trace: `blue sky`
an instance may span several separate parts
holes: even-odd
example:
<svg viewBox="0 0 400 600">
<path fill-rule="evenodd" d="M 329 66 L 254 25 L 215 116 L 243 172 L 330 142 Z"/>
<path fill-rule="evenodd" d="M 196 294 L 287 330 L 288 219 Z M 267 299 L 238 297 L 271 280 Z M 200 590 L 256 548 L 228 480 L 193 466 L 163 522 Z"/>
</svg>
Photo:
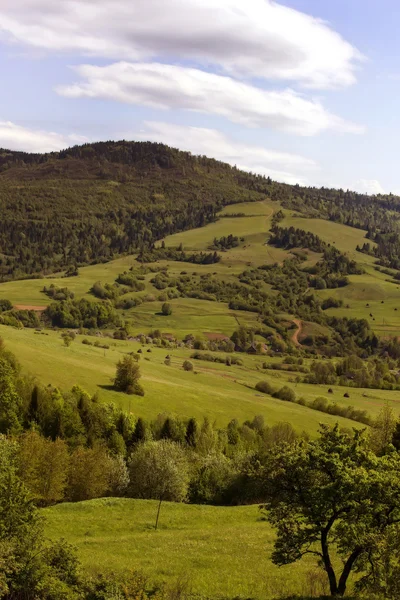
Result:
<svg viewBox="0 0 400 600">
<path fill-rule="evenodd" d="M 400 45 L 397 34 L 400 23 L 400 2 L 394 0 L 289 0 L 280 3 L 264 0 L 62 0 L 0 0 L 0 69 L 3 84 L 0 96 L 0 147 L 33 151 L 54 150 L 80 142 L 107 139 L 158 140 L 197 153 L 206 154 L 283 181 L 356 189 L 368 192 L 400 192 L 400 174 L 397 169 L 397 151 L 400 126 L 398 99 L 400 88 Z"/>
</svg>

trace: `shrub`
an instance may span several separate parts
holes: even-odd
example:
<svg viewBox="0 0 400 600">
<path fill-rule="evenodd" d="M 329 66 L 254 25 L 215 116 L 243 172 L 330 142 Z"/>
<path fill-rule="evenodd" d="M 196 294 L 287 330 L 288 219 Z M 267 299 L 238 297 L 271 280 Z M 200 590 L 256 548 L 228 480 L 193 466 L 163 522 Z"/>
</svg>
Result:
<svg viewBox="0 0 400 600">
<path fill-rule="evenodd" d="M 12 310 L 13 306 L 12 304 L 9 300 L 5 299 L 0 299 L 0 312 L 4 312 Z"/>
<path fill-rule="evenodd" d="M 172 308 L 170 304 L 166 302 L 162 304 L 162 313 L 164 316 L 168 316 L 172 314 Z"/>
<path fill-rule="evenodd" d="M 283 387 L 272 395 L 278 399 L 290 402 L 295 402 L 296 400 L 296 395 L 294 391 L 290 388 L 287 386 L 283 386 Z"/>
<path fill-rule="evenodd" d="M 130 394 L 135 394 L 141 396 L 145 395 L 142 387 L 139 383 L 140 373 L 140 368 L 136 360 L 131 355 L 127 355 L 117 363 L 116 376 L 114 382 L 114 387 L 117 391 L 121 391 Z"/>
<path fill-rule="evenodd" d="M 185 359 L 182 366 L 185 371 L 193 371 L 193 365 L 190 361 L 186 360 Z"/>
<path fill-rule="evenodd" d="M 328 402 L 327 398 L 323 397 L 316 397 L 312 402 L 310 406 L 312 408 L 319 411 L 323 412 L 327 412 L 328 410 Z"/>
<path fill-rule="evenodd" d="M 256 384 L 255 389 L 260 392 L 271 395 L 273 395 L 275 390 L 274 389 L 267 381 L 261 381 Z"/>
</svg>

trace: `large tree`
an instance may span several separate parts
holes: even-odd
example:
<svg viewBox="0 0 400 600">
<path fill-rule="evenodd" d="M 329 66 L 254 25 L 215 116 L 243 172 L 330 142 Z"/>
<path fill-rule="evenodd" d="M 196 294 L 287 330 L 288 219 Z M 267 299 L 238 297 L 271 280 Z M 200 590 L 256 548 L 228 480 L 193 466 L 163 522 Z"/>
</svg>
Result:
<svg viewBox="0 0 400 600">
<path fill-rule="evenodd" d="M 342 433 L 337 426 L 331 429 L 324 425 L 319 439 L 310 442 L 300 441 L 271 450 L 264 472 L 266 501 L 264 506 L 268 519 L 278 530 L 272 560 L 276 565 L 292 564 L 307 554 L 317 555 L 327 574 L 332 596 L 344 596 L 349 576 L 353 569 L 367 573 L 372 568 L 377 541 L 400 523 L 400 456 L 395 450 L 379 457 L 369 449 L 366 432 L 355 431 L 352 436 Z M 338 568 L 332 558 L 334 553 L 342 558 L 342 565 Z"/>
</svg>

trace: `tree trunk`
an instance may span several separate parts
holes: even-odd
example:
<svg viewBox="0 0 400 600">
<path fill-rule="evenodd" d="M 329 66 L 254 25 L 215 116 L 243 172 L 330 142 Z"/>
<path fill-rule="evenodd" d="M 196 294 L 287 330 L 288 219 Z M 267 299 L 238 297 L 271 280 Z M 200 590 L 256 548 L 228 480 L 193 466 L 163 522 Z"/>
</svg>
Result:
<svg viewBox="0 0 400 600">
<path fill-rule="evenodd" d="M 327 528 L 321 532 L 321 544 L 323 559 L 324 567 L 328 576 L 330 588 L 330 592 L 332 596 L 336 596 L 338 592 L 337 580 L 330 558 L 327 540 L 329 529 Z"/>
<path fill-rule="evenodd" d="M 342 596 L 345 594 L 347 582 L 349 576 L 352 568 L 359 555 L 362 553 L 363 549 L 360 547 L 356 547 L 351 554 L 345 564 L 344 568 L 340 577 L 338 586 L 337 591 L 338 595 Z"/>
<path fill-rule="evenodd" d="M 160 512 L 163 496 L 160 496 L 158 508 L 156 520 L 155 526 L 155 530 L 157 530 L 158 526 L 158 524 Z"/>
</svg>

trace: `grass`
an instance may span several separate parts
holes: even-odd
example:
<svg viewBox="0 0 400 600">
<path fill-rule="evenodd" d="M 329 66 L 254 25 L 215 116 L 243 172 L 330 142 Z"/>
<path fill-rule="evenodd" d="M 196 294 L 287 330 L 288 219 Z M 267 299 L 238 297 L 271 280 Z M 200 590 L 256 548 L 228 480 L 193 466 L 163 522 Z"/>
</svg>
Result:
<svg viewBox="0 0 400 600">
<path fill-rule="evenodd" d="M 109 498 L 71 504 L 62 504 L 42 511 L 47 520 L 47 534 L 52 538 L 62 537 L 77 547 L 80 558 L 85 568 L 91 571 L 121 572 L 129 570 L 139 570 L 149 577 L 152 582 L 171 582 L 188 577 L 195 594 L 211 597 L 275 598 L 281 593 L 307 592 L 307 574 L 314 565 L 311 559 L 302 561 L 296 564 L 279 568 L 273 565 L 270 559 L 275 534 L 263 519 L 257 506 L 219 507 L 164 503 L 161 510 L 159 530 L 153 530 L 158 503 L 154 501 Z"/>
<path fill-rule="evenodd" d="M 261 370 L 264 359 L 271 363 L 281 359 L 266 359 L 260 356 L 240 355 L 245 365 L 228 367 L 222 364 L 193 360 L 196 373 L 185 372 L 182 368 L 183 361 L 190 358 L 192 351 L 182 348 L 172 350 L 153 348 L 151 353 L 147 353 L 145 346 L 140 364 L 143 384 L 146 393 L 144 397 L 130 396 L 116 392 L 110 387 L 114 376 L 116 363 L 124 353 L 137 350 L 140 346 L 137 342 L 107 341 L 113 345 L 108 350 L 82 345 L 80 335 L 69 348 L 64 347 L 59 333 L 36 334 L 31 330 L 16 330 L 0 325 L 0 335 L 5 341 L 9 349 L 17 355 L 24 369 L 33 374 L 45 385 L 50 383 L 64 389 L 79 385 L 92 394 L 99 393 L 101 401 L 112 402 L 137 416 L 154 419 L 160 413 L 174 414 L 187 418 L 193 416 L 200 419 L 206 415 L 224 427 L 233 417 L 242 422 L 257 415 L 263 415 L 267 424 L 272 425 L 283 421 L 291 423 L 299 433 L 304 430 L 315 436 L 321 422 L 331 424 L 338 421 L 343 426 L 351 428 L 357 424 L 352 421 L 335 417 L 295 404 L 281 401 L 255 391 L 254 386 L 259 380 L 267 380 L 277 389 L 287 384 L 294 389 L 298 397 L 304 396 L 308 401 L 325 394 L 332 401 L 365 409 L 373 415 L 377 414 L 386 401 L 390 402 L 398 414 L 400 407 L 399 393 L 390 391 L 355 389 L 333 386 L 334 394 L 327 394 L 327 387 L 300 383 L 290 383 L 294 373 L 266 370 Z M 163 361 L 168 353 L 172 356 L 172 366 L 166 366 Z M 350 400 L 342 396 L 347 390 L 350 394 Z"/>
<path fill-rule="evenodd" d="M 178 298 L 169 301 L 172 308 L 172 315 L 166 317 L 160 313 L 161 307 L 161 302 L 146 302 L 125 313 L 135 333 L 142 332 L 146 333 L 153 329 L 159 329 L 165 333 L 173 333 L 181 340 L 189 333 L 204 339 L 206 333 L 222 333 L 229 336 L 241 325 L 246 326 L 257 326 L 257 314 L 230 310 L 228 304 L 188 298 Z"/>
<path fill-rule="evenodd" d="M 286 251 L 266 245 L 273 215 L 280 207 L 278 203 L 268 200 L 262 202 L 237 204 L 224 208 L 219 215 L 228 215 L 234 213 L 246 213 L 246 217 L 225 217 L 204 227 L 168 236 L 165 240 L 166 245 L 175 247 L 181 244 L 187 250 L 205 250 L 212 244 L 214 239 L 231 234 L 244 238 L 244 242 L 223 255 L 222 261 L 216 265 L 211 265 L 211 270 L 220 274 L 241 273 L 248 265 L 257 266 L 268 263 L 281 262 L 289 255 Z"/>
<path fill-rule="evenodd" d="M 300 217 L 296 215 L 286 216 L 286 217 L 279 225 L 283 227 L 289 227 L 291 226 L 311 232 L 317 235 L 324 241 L 335 246 L 340 250 L 361 263 L 371 264 L 374 260 L 373 257 L 357 252 L 356 249 L 357 245 L 362 246 L 366 240 L 365 236 L 367 232 L 366 231 L 338 223 L 321 219 L 312 219 Z M 373 247 L 374 242 L 370 242 Z"/>
<path fill-rule="evenodd" d="M 166 246 L 178 246 L 181 242 L 187 250 L 206 250 L 216 237 L 232 234 L 244 237 L 244 242 L 238 247 L 223 254 L 221 263 L 210 265 L 198 265 L 169 261 L 158 261 L 158 266 L 168 266 L 172 275 L 178 274 L 183 270 L 200 273 L 214 272 L 221 275 L 228 276 L 242 272 L 250 263 L 256 266 L 271 262 L 281 262 L 289 254 L 282 250 L 266 246 L 272 215 L 279 208 L 279 204 L 269 201 L 238 204 L 224 208 L 221 214 L 241 212 L 253 215 L 239 218 L 222 218 L 215 222 L 204 227 L 168 236 L 165 240 Z M 65 278 L 60 275 L 41 279 L 6 282 L 0 284 L 0 299 L 8 299 L 15 305 L 47 306 L 51 301 L 42 291 L 44 286 L 53 283 L 57 286 L 69 288 L 78 298 L 83 296 L 90 297 L 89 291 L 95 282 L 113 283 L 118 275 L 132 266 L 139 266 L 133 255 L 111 261 L 108 263 L 79 268 L 79 276 Z M 160 294 L 148 281 L 154 276 L 150 274 L 146 277 L 147 281 L 146 292 Z"/>
<path fill-rule="evenodd" d="M 83 345 L 79 336 L 69 349 L 64 347 L 59 333 L 50 331 L 45 335 L 37 335 L 32 331 L 0 327 L 0 334 L 25 368 L 45 384 L 53 384 L 65 389 L 77 384 L 93 393 L 98 392 L 105 402 L 114 402 L 137 415 L 151 419 L 161 412 L 201 418 L 206 415 L 223 425 L 233 418 L 243 421 L 261 413 L 270 425 L 284 420 L 315 435 L 320 422 L 334 423 L 336 418 L 293 404 L 286 403 L 254 392 L 254 384 L 264 378 L 277 387 L 287 384 L 294 388 L 298 397 L 303 396 L 308 400 L 328 393 L 326 387 L 291 382 L 296 374 L 272 371 L 261 372 L 264 358 L 245 356 L 243 368 L 195 361 L 196 375 L 184 372 L 180 366 L 192 353 L 184 348 L 173 350 L 171 368 L 163 363 L 168 350 L 154 348 L 151 354 L 144 352 L 141 368 L 146 394 L 144 398 L 129 397 L 109 389 L 115 373 L 115 366 L 122 353 L 139 349 L 137 343 L 108 341 L 112 348 L 105 350 Z M 265 245 L 272 216 L 279 204 L 266 200 L 258 203 L 247 203 L 226 207 L 221 214 L 244 213 L 244 217 L 224 217 L 206 227 L 177 234 L 166 238 L 166 245 L 175 246 L 181 243 L 188 249 L 206 250 L 215 238 L 231 233 L 245 238 L 240 246 L 222 254 L 222 262 L 211 265 L 195 265 L 161 260 L 157 266 L 167 266 L 171 277 L 180 273 L 214 273 L 224 281 L 231 280 L 249 264 L 256 266 L 268 262 L 281 262 L 289 253 Z M 372 258 L 356 252 L 355 247 L 364 240 L 365 231 L 317 219 L 304 219 L 294 215 L 287 215 L 283 223 L 315 232 L 328 242 L 355 256 L 364 266 L 366 274 L 350 277 L 350 284 L 344 288 L 317 292 L 321 298 L 333 296 L 343 299 L 344 307 L 327 311 L 332 315 L 367 318 L 374 330 L 383 335 L 400 335 L 400 287 L 387 281 L 387 276 L 373 269 Z M 181 339 L 189 333 L 203 339 L 207 333 L 222 333 L 229 336 L 240 325 L 255 326 L 257 317 L 254 313 L 229 310 L 227 304 L 187 298 L 171 299 L 173 311 L 170 317 L 160 315 L 161 301 L 147 302 L 122 313 L 135 333 L 148 333 L 152 328 L 173 334 Z M 88 295 L 90 287 L 97 281 L 112 283 L 122 271 L 138 265 L 133 255 L 102 264 L 81 268 L 77 277 L 68 278 L 56 277 L 51 279 L 56 285 L 69 287 L 79 297 Z M 353 405 L 376 415 L 387 400 L 399 411 L 398 392 L 350 389 L 350 401 L 342 397 L 347 388 L 335 388 L 330 400 Z M 9 298 L 14 304 L 45 305 L 51 301 L 40 290 L 50 283 L 49 279 L 19 281 L 0 284 L 0 298 Z M 147 274 L 145 292 L 157 298 L 160 293 L 149 283 L 153 275 Z M 304 324 L 303 334 L 315 332 L 315 324 Z M 308 264 L 315 263 L 319 255 L 309 252 Z M 342 424 L 352 427 L 354 422 L 342 420 Z"/>
</svg>

